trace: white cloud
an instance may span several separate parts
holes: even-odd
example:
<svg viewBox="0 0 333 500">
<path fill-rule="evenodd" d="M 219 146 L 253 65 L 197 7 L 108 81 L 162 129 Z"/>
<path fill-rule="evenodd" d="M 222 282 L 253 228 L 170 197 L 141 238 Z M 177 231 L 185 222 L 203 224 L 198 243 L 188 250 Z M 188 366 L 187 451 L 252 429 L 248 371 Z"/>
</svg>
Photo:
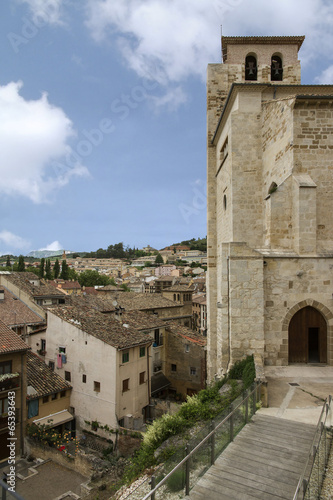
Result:
<svg viewBox="0 0 333 500">
<path fill-rule="evenodd" d="M 0 233 L 0 244 L 5 245 L 8 247 L 21 250 L 26 249 L 29 247 L 30 243 L 29 241 L 6 230 L 2 230 Z"/>
<path fill-rule="evenodd" d="M 332 58 L 333 31 L 333 3 L 326 0 L 281 0 L 277 2 L 257 0 L 184 0 L 124 0 L 117 2 L 113 0 L 87 0 L 87 25 L 96 41 L 102 41 L 109 37 L 116 40 L 119 48 L 129 67 L 142 77 L 156 80 L 160 83 L 167 85 L 171 82 L 181 82 L 189 77 L 198 76 L 205 80 L 207 63 L 221 61 L 219 41 L 220 28 L 222 24 L 224 35 L 306 35 L 305 49 L 301 52 L 303 65 L 319 57 Z"/>
<path fill-rule="evenodd" d="M 87 169 L 81 164 L 78 155 L 74 155 L 72 150 L 68 144 L 68 140 L 75 135 L 72 123 L 61 108 L 57 108 L 49 103 L 47 95 L 43 94 L 39 100 L 29 101 L 20 96 L 19 92 L 22 86 L 22 82 L 12 83 L 0 87 L 0 173 L 1 177 L 0 192 L 13 196 L 21 195 L 28 198 L 36 203 L 47 202 L 54 190 L 67 184 L 73 176 L 81 176 L 88 175 Z"/>
<path fill-rule="evenodd" d="M 62 250 L 63 248 L 63 247 L 59 241 L 55 241 L 53 242 L 45 247 L 46 248 L 41 248 L 38 250 L 42 251 L 46 250 L 51 251 L 55 251 Z"/>
<path fill-rule="evenodd" d="M 331 65 L 323 71 L 320 75 L 315 78 L 315 82 L 319 84 L 328 84 L 332 85 L 333 83 L 333 65 Z"/>
<path fill-rule="evenodd" d="M 40 24 L 63 24 L 62 18 L 63 12 L 62 8 L 66 0 L 16 0 L 20 3 L 23 3 L 28 5 L 32 14 L 33 19 L 35 23 Z"/>
<path fill-rule="evenodd" d="M 179 105 L 184 103 L 187 101 L 187 97 L 183 90 L 180 86 L 176 87 L 171 87 L 167 90 L 165 94 L 159 97 L 157 96 L 151 96 L 150 98 L 154 103 L 156 109 L 160 108 L 166 105 L 170 111 L 175 110 Z"/>
</svg>

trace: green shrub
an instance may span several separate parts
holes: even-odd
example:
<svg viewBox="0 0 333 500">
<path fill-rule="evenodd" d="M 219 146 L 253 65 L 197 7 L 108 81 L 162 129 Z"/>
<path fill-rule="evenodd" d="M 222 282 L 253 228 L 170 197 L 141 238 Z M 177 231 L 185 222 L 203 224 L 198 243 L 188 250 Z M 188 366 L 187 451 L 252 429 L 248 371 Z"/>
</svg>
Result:
<svg viewBox="0 0 333 500">
<path fill-rule="evenodd" d="M 256 375 L 255 370 L 255 366 L 252 358 L 251 362 L 248 362 L 245 367 L 243 373 L 242 378 L 244 386 L 245 390 L 246 389 L 251 386 L 251 385 L 254 381 Z"/>
<path fill-rule="evenodd" d="M 185 471 L 181 469 L 177 469 L 170 477 L 166 482 L 167 487 L 170 491 L 175 492 L 184 489 L 185 485 Z"/>
</svg>

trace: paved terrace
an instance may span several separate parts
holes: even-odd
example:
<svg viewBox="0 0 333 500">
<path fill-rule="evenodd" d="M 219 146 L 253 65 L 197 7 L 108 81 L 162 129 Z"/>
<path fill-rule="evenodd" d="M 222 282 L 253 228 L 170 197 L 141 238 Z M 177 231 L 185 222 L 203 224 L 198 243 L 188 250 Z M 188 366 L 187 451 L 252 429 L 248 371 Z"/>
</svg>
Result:
<svg viewBox="0 0 333 500">
<path fill-rule="evenodd" d="M 262 408 L 243 429 L 191 491 L 189 496 L 190 500 L 211 499 L 248 500 L 255 499 L 272 500 L 291 499 L 296 489 L 299 477 L 305 465 L 324 400 L 333 390 L 333 367 L 306 365 L 293 365 L 286 367 L 266 367 L 265 372 L 268 382 L 269 408 Z"/>
</svg>

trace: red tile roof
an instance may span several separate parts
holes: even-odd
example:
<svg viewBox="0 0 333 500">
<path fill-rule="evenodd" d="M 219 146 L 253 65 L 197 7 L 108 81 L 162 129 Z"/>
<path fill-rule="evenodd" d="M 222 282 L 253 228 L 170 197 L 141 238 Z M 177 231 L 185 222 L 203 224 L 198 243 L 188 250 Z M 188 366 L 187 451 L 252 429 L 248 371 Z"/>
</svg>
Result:
<svg viewBox="0 0 333 500">
<path fill-rule="evenodd" d="M 0 354 L 12 353 L 17 352 L 24 352 L 30 349 L 30 347 L 13 331 L 8 327 L 0 320 Z"/>
</svg>

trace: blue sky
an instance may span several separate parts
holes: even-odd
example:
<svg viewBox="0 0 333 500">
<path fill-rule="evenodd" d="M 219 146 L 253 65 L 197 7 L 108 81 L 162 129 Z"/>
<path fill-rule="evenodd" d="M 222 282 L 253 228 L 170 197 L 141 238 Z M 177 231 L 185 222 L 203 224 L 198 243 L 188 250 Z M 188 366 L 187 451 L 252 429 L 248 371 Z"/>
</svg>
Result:
<svg viewBox="0 0 333 500">
<path fill-rule="evenodd" d="M 278 2 L 250 0 L 8 0 L 0 5 L 1 42 L 0 47 L 0 253 L 27 254 L 30 250 L 63 248 L 74 251 L 93 250 L 120 242 L 141 247 L 149 244 L 157 249 L 181 240 L 206 236 L 206 94 L 205 81 L 207 64 L 221 61 L 220 37 L 222 24 L 224 35 L 307 35 L 300 53 L 303 83 L 333 83 L 333 4 L 328 0 L 282 0 Z"/>
</svg>

